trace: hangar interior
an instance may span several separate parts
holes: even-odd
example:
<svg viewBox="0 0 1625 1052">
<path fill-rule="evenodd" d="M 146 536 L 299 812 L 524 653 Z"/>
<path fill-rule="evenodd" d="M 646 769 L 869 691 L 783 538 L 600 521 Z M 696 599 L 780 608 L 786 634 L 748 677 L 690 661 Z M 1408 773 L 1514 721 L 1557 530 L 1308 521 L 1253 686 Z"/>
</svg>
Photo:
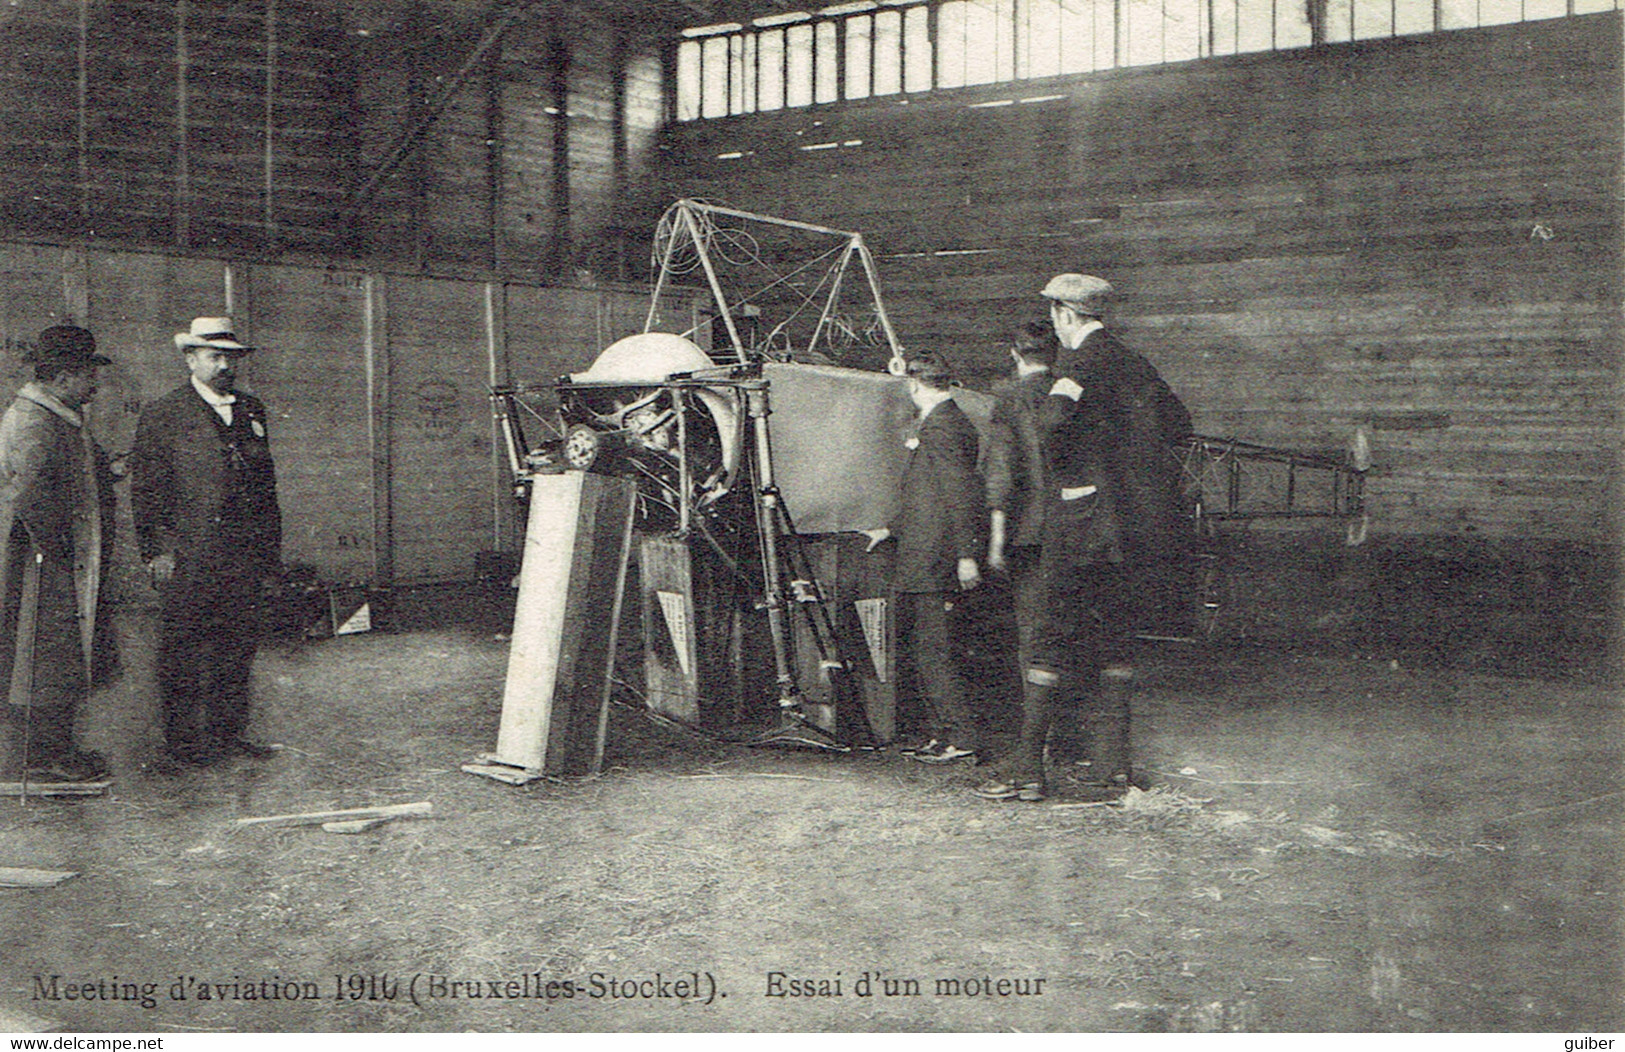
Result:
<svg viewBox="0 0 1625 1052">
<path fill-rule="evenodd" d="M 184 378 L 170 339 L 193 315 L 226 314 L 258 346 L 247 381 L 270 407 L 289 562 L 311 590 L 372 596 L 380 633 L 270 649 L 255 674 L 265 732 L 288 744 L 275 773 L 211 771 L 177 793 L 138 772 L 151 739 L 150 595 L 122 505 L 114 588 L 127 676 L 90 706 L 86 732 L 130 772 L 122 802 L 45 803 L 3 820 L 15 863 L 102 870 L 43 904 L 69 949 L 17 913 L 0 923 L 8 955 L 40 974 L 138 972 L 139 947 L 104 944 L 91 929 L 133 910 L 165 968 L 320 975 L 377 970 L 571 976 L 712 962 L 737 990 L 728 1013 L 689 1004 L 492 1005 L 170 1005 L 164 1014 L 30 1000 L 18 970 L 0 1007 L 94 1028 L 395 1029 L 504 1028 L 1613 1029 L 1621 1022 L 1617 871 L 1619 766 L 1622 30 L 1617 0 L 767 0 L 33 0 L 0 8 L 0 318 L 11 388 L 27 378 L 17 356 L 54 320 L 86 325 L 110 357 L 92 424 L 107 450 L 128 451 L 140 407 Z M 1366 443 L 1363 544 L 1324 519 L 1238 524 L 1226 533 L 1221 615 L 1211 640 L 1156 652 L 1145 686 L 1147 765 L 1174 775 L 1161 813 L 977 811 L 954 778 L 900 764 L 869 776 L 830 759 L 690 740 L 616 709 L 605 778 L 587 785 L 481 786 L 454 770 L 493 736 L 524 521 L 488 395 L 494 386 L 549 383 L 644 327 L 705 332 L 713 301 L 698 278 L 649 294 L 660 217 L 684 198 L 863 233 L 903 347 L 942 352 L 977 391 L 1007 373 L 1010 332 L 1045 313 L 1036 293 L 1055 272 L 1101 273 L 1118 289 L 1111 322 L 1169 380 L 1203 434 L 1333 455 Z M 762 996 L 762 974 L 892 969 L 923 975 L 981 968 L 1064 977 L 1041 1007 L 947 999 L 862 1005 Z M 213 832 L 227 816 L 399 799 L 403 789 L 434 796 L 463 823 L 400 823 L 359 851 L 280 833 L 275 853 Z M 979 838 L 1021 870 L 1008 906 L 972 920 L 1004 869 L 982 869 Z M 884 371 L 886 347 L 859 337 L 833 364 Z M 417 899 L 440 926 L 423 938 L 388 903 Z M 927 879 L 910 857 L 971 858 Z M 793 817 L 806 793 L 829 813 L 818 825 Z M 465 858 L 457 839 L 477 831 L 486 859 Z M 487 866 L 510 895 L 479 892 Z M 888 926 L 888 902 L 922 937 Z M 978 924 L 974 952 L 951 933 Z"/>
</svg>

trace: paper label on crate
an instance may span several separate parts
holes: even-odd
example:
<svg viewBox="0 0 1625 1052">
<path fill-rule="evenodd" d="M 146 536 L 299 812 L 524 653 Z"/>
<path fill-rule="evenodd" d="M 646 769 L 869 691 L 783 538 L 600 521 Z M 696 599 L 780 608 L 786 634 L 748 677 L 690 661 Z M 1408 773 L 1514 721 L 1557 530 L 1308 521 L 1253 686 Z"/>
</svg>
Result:
<svg viewBox="0 0 1625 1052">
<path fill-rule="evenodd" d="M 886 597 L 855 600 L 854 602 L 878 681 L 885 684 L 888 680 L 885 647 Z"/>
<path fill-rule="evenodd" d="M 372 627 L 370 617 L 370 603 L 364 603 L 341 624 L 335 628 L 335 635 L 353 634 L 371 631 Z"/>
<path fill-rule="evenodd" d="M 684 676 L 692 675 L 690 650 L 687 644 L 688 632 L 688 622 L 685 596 L 680 592 L 658 591 L 657 595 L 673 646 Z"/>
</svg>

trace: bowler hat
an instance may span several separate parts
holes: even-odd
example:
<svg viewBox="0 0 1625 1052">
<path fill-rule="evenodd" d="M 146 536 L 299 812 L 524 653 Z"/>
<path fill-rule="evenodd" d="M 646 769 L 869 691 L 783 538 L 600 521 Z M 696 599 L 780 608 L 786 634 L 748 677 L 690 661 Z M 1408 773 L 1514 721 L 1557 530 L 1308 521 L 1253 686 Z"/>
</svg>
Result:
<svg viewBox="0 0 1625 1052">
<path fill-rule="evenodd" d="M 174 338 L 177 348 L 184 351 L 192 348 L 207 347 L 246 353 L 255 349 L 240 342 L 234 333 L 231 319 L 227 317 L 198 317 L 192 321 L 188 332 L 176 334 Z"/>
<path fill-rule="evenodd" d="M 96 342 L 92 333 L 80 327 L 66 324 L 48 327 L 41 332 L 34 347 L 25 353 L 23 361 L 34 364 L 60 364 L 70 368 L 81 368 L 89 366 L 103 366 L 113 364 L 110 359 L 96 352 Z"/>
<path fill-rule="evenodd" d="M 1058 275 L 1051 279 L 1041 292 L 1043 297 L 1060 302 L 1077 310 L 1084 315 L 1101 316 L 1112 293 L 1112 286 L 1106 281 L 1097 277 L 1073 273 Z"/>
</svg>

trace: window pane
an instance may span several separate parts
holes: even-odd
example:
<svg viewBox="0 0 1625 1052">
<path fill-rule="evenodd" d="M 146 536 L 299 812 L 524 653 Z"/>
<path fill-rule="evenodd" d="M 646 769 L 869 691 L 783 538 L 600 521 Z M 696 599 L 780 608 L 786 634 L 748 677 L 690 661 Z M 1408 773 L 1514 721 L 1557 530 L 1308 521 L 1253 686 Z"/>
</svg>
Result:
<svg viewBox="0 0 1625 1052">
<path fill-rule="evenodd" d="M 1064 73 L 1088 72 L 1096 69 L 1093 21 L 1095 5 L 1094 0 L 1059 0 L 1059 72 Z"/>
<path fill-rule="evenodd" d="M 939 11 L 937 85 L 946 88 L 959 87 L 965 83 L 966 27 L 966 13 L 967 3 L 962 0 L 951 0 L 942 5 Z"/>
<path fill-rule="evenodd" d="M 702 84 L 701 71 L 701 45 L 695 41 L 684 41 L 678 45 L 677 62 L 677 119 L 681 121 L 694 120 L 701 115 L 700 101 Z"/>
<path fill-rule="evenodd" d="M 1013 44 L 1011 20 L 1014 0 L 973 0 L 965 5 L 965 84 L 982 84 L 1010 78 L 1013 65 Z"/>
<path fill-rule="evenodd" d="M 816 71 L 815 100 L 823 104 L 839 100 L 839 90 L 837 56 L 838 22 L 826 21 L 816 25 Z"/>
<path fill-rule="evenodd" d="M 1164 17 L 1163 21 L 1164 49 L 1163 60 L 1170 62 L 1194 59 L 1202 53 L 1200 44 L 1201 20 L 1199 0 L 1164 0 Z"/>
<path fill-rule="evenodd" d="M 905 16 L 905 90 L 912 92 L 928 90 L 932 87 L 934 62 L 929 34 L 929 9 L 922 5 L 908 9 Z"/>
<path fill-rule="evenodd" d="M 1295 0 L 1277 0 L 1276 9 L 1276 26 L 1275 47 L 1282 49 L 1310 46 L 1312 40 L 1312 33 L 1308 20 L 1307 3 L 1299 2 Z"/>
<path fill-rule="evenodd" d="M 702 112 L 705 117 L 716 117 L 728 115 L 728 39 L 724 37 L 713 37 L 704 40 L 704 74 Z"/>
<path fill-rule="evenodd" d="M 1433 0 L 1394 0 L 1395 20 L 1394 31 L 1396 35 L 1402 35 L 1428 32 L 1433 29 Z"/>
<path fill-rule="evenodd" d="M 1061 14 L 1058 0 L 1020 0 L 1018 11 L 1016 75 L 1021 78 L 1040 78 L 1060 74 Z"/>
<path fill-rule="evenodd" d="M 757 67 L 758 49 L 757 34 L 750 34 L 743 37 L 743 47 L 741 65 L 741 75 L 744 101 L 743 112 L 753 112 L 757 109 L 758 101 Z"/>
<path fill-rule="evenodd" d="M 867 14 L 848 18 L 846 22 L 846 98 L 864 98 L 870 95 L 871 40 L 872 20 Z"/>
<path fill-rule="evenodd" d="M 1518 21 L 1521 15 L 1521 0 L 1479 0 L 1479 25 L 1503 24 Z"/>
<path fill-rule="evenodd" d="M 1575 14 L 1582 14 L 1602 12 L 1616 9 L 1618 0 L 1574 0 Z"/>
<path fill-rule="evenodd" d="M 1126 27 L 1127 31 L 1125 64 L 1138 66 L 1162 62 L 1163 49 L 1162 0 L 1124 0 L 1127 6 Z"/>
<path fill-rule="evenodd" d="M 1326 38 L 1328 42 L 1340 42 L 1352 39 L 1353 0 L 1328 0 L 1326 14 Z M 1469 3 L 1477 0 L 1468 0 Z"/>
<path fill-rule="evenodd" d="M 758 110 L 777 110 L 784 106 L 784 82 L 783 75 L 784 45 L 783 30 L 774 29 L 763 32 L 759 35 L 758 50 Z"/>
<path fill-rule="evenodd" d="M 1455 29 L 1476 27 L 1478 23 L 1478 7 L 1477 0 L 1441 0 L 1440 29 Z"/>
<path fill-rule="evenodd" d="M 1237 52 L 1249 52 L 1267 50 L 1272 46 L 1273 32 L 1273 0 L 1237 0 L 1237 18 L 1238 22 L 1237 43 Z M 1329 0 L 1334 5 L 1340 0 Z"/>
<path fill-rule="evenodd" d="M 873 95 L 893 94 L 901 91 L 901 13 L 896 11 L 883 11 L 874 16 L 874 68 Z"/>
<path fill-rule="evenodd" d="M 1212 55 L 1228 55 L 1236 53 L 1237 18 L 1237 0 L 1208 0 L 1211 21 L 1210 26 Z"/>
<path fill-rule="evenodd" d="M 1354 35 L 1356 39 L 1365 39 L 1392 35 L 1391 0 L 1354 0 Z"/>
<path fill-rule="evenodd" d="M 793 107 L 810 105 L 813 97 L 813 31 L 810 25 L 796 25 L 787 30 L 788 64 L 787 68 L 786 105 Z"/>
<path fill-rule="evenodd" d="M 1525 20 L 1545 19 L 1564 16 L 1566 12 L 1566 0 L 1525 0 L 1523 7 L 1523 16 Z"/>
</svg>

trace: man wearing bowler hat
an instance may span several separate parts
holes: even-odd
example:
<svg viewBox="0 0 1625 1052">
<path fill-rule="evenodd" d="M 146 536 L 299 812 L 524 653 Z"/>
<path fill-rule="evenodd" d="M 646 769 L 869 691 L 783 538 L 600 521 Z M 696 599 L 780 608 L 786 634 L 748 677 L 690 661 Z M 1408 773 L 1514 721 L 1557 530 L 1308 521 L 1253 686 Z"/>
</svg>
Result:
<svg viewBox="0 0 1625 1052">
<path fill-rule="evenodd" d="M 1042 610 L 1024 675 L 1023 723 L 1017 749 L 976 793 L 990 799 L 1042 800 L 1046 793 L 1044 746 L 1052 724 L 1079 709 L 1087 750 L 1080 781 L 1089 792 L 1108 798 L 1125 792 L 1132 779 L 1129 731 L 1133 668 L 1126 638 L 1143 625 L 1145 608 L 1160 587 L 1165 567 L 1178 560 L 1184 530 L 1182 477 L 1176 448 L 1192 433 L 1189 413 L 1146 359 L 1122 345 L 1102 320 L 1112 289 L 1105 280 L 1083 274 L 1061 274 L 1042 290 L 1060 346 L 1053 382 L 1040 408 L 1050 492 L 1044 514 L 1039 562 Z"/>
<path fill-rule="evenodd" d="M 147 405 L 140 415 L 131 463 L 133 512 L 139 547 L 162 599 L 157 668 L 167 754 L 161 770 L 208 764 L 233 755 L 263 758 L 273 751 L 244 737 L 249 720 L 249 679 L 260 627 L 264 588 L 280 571 L 281 522 L 264 405 L 236 387 L 238 367 L 253 349 L 236 339 L 229 317 L 199 317 L 174 338 L 191 374 L 187 383 Z"/>
<path fill-rule="evenodd" d="M 6 638 L 0 640 L 0 690 L 7 690 L 9 704 L 0 707 L 8 724 L 9 755 L 0 764 L 0 777 L 9 780 L 18 773 L 35 782 L 86 782 L 107 774 L 100 757 L 75 746 L 74 727 L 77 711 L 99 673 L 111 668 L 111 637 L 97 616 L 107 548 L 113 536 L 113 479 L 107 458 L 89 434 L 85 413 L 97 387 L 97 370 L 111 361 L 97 352 L 93 334 L 78 326 L 58 325 L 45 329 L 23 360 L 33 366 L 34 380 L 24 385 L 0 421 L 0 617 Z"/>
</svg>

